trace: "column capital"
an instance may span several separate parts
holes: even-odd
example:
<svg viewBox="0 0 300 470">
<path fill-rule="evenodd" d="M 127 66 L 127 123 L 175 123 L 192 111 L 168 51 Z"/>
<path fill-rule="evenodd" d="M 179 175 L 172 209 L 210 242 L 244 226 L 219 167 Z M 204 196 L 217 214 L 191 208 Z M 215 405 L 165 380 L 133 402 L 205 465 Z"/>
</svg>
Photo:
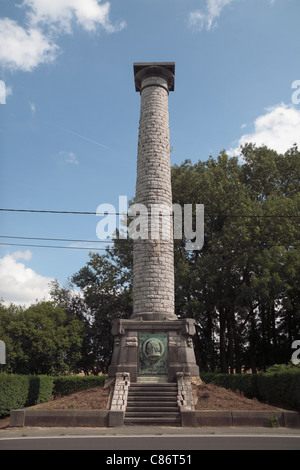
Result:
<svg viewBox="0 0 300 470">
<path fill-rule="evenodd" d="M 136 92 L 141 91 L 141 84 L 143 79 L 147 77 L 156 76 L 163 77 L 167 81 L 168 85 L 168 91 L 174 91 L 175 75 L 175 62 L 148 62 L 146 63 L 133 63 L 134 70 L 135 86 Z"/>
</svg>

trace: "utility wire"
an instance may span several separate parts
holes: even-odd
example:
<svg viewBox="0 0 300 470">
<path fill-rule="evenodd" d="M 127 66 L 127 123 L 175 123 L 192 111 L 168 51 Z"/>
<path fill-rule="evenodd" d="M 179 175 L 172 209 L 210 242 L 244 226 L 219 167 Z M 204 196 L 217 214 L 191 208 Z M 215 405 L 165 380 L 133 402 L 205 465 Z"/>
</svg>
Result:
<svg viewBox="0 0 300 470">
<path fill-rule="evenodd" d="M 0 238 L 21 239 L 26 240 L 30 240 L 51 241 L 55 241 L 70 242 L 74 242 L 95 243 L 112 243 L 113 239 L 98 240 L 94 240 L 88 239 L 90 240 L 82 239 L 76 239 L 56 238 L 52 238 L 36 237 L 32 237 L 14 236 L 0 235 Z"/>
<path fill-rule="evenodd" d="M 0 211 L 11 212 L 15 212 L 34 213 L 43 213 L 62 214 L 67 214 L 86 215 L 95 215 L 96 213 L 97 212 L 79 211 L 64 211 L 48 210 L 44 210 L 24 209 L 5 209 L 1 208 Z"/>
<path fill-rule="evenodd" d="M 8 246 L 29 247 L 42 248 L 63 249 L 83 250 L 96 251 L 105 251 L 108 249 L 106 248 L 84 247 L 58 246 L 60 245 L 50 245 L 30 244 L 8 243 L 4 243 L 0 242 L 0 246 Z M 276 245 L 272 244 L 270 245 L 263 245 L 259 248 L 267 248 L 288 246 L 289 247 L 300 247 L 300 245 L 286 244 L 287 243 L 280 245 Z M 224 251 L 223 249 L 222 252 Z"/>
<path fill-rule="evenodd" d="M 4 238 L 26 240 L 53 241 L 69 242 L 92 243 L 104 243 L 109 244 L 113 243 L 113 239 L 97 240 L 74 239 L 58 238 L 34 237 L 11 236 L 5 235 L 0 235 L 0 238 Z M 96 212 L 82 211 L 65 211 L 47 210 L 25 209 L 10 209 L 0 208 L 0 211 L 5 212 L 37 213 L 56 214 L 88 215 L 96 215 Z M 49 245 L 14 243 L 2 242 L 0 246 L 9 246 L 32 247 L 48 248 L 67 249 L 87 250 L 98 251 L 106 251 L 107 248 L 97 247 L 77 247 L 67 246 Z M 259 215 L 227 214 L 222 214 L 216 215 L 210 214 L 210 217 L 245 218 L 300 218 L 300 215 Z M 124 215 L 124 213 L 97 213 L 97 215 Z M 281 245 L 270 245 L 273 246 L 285 246 L 296 247 L 300 245 L 285 244 Z M 151 213 L 147 215 L 151 216 Z"/>
<path fill-rule="evenodd" d="M 99 251 L 106 251 L 106 248 L 85 247 L 74 247 L 68 246 L 50 245 L 30 244 L 9 243 L 8 243 L 0 243 L 1 246 L 10 246 L 29 247 L 49 248 L 64 249 L 75 249 L 80 250 Z"/>
<path fill-rule="evenodd" d="M 14 209 L 0 208 L 0 212 L 9 212 L 32 213 L 37 213 L 56 214 L 60 214 L 83 215 L 94 215 L 100 216 L 111 215 L 122 216 L 126 215 L 129 217 L 133 217 L 128 214 L 117 212 L 104 212 L 102 213 L 86 211 L 68 211 L 46 210 L 24 209 Z M 247 214 L 249 215 L 239 214 L 210 214 L 211 217 L 244 218 L 300 218 L 300 215 L 267 215 L 269 214 L 263 215 L 253 215 Z M 147 215 L 151 217 L 151 213 Z M 169 214 L 163 214 L 164 216 Z M 171 213 L 170 216 L 174 216 Z"/>
</svg>

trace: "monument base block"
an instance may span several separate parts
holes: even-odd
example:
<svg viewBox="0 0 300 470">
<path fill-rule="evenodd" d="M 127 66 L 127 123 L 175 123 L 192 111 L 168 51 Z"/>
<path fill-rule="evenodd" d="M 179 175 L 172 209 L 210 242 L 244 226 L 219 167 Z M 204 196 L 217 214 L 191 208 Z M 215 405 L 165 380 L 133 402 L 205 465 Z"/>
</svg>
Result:
<svg viewBox="0 0 300 470">
<path fill-rule="evenodd" d="M 161 321 L 151 320 L 144 321 L 142 318 L 125 320 L 121 319 L 114 320 L 112 324 L 112 333 L 114 337 L 114 349 L 111 364 L 108 369 L 108 373 L 109 377 L 113 377 L 120 372 L 128 372 L 130 375 L 131 382 L 148 382 L 153 380 L 161 382 L 175 382 L 177 372 L 189 373 L 192 376 L 199 376 L 199 369 L 196 363 L 193 345 L 192 337 L 195 333 L 194 321 L 190 319 L 182 319 Z"/>
</svg>

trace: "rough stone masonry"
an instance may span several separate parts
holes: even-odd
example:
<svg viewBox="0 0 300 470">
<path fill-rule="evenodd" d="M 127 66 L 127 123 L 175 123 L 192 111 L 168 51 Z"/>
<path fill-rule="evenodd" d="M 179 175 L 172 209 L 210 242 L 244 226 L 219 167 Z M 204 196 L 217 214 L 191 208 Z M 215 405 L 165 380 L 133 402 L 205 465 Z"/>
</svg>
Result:
<svg viewBox="0 0 300 470">
<path fill-rule="evenodd" d="M 148 217 L 145 218 L 146 232 L 145 239 L 139 239 L 134 241 L 133 268 L 133 313 L 132 318 L 143 318 L 143 320 L 157 320 L 176 319 L 174 312 L 174 263 L 171 178 L 168 98 L 169 92 L 174 90 L 175 63 L 151 63 L 143 64 L 135 63 L 134 67 L 135 85 L 141 96 L 137 167 L 136 196 L 135 203 L 144 205 L 147 209 Z"/>
</svg>

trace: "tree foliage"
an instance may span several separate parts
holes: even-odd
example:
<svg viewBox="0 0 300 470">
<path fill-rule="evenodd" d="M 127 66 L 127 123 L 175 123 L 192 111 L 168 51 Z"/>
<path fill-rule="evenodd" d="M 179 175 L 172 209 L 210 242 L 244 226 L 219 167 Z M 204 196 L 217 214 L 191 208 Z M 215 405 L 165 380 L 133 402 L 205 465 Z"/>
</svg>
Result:
<svg viewBox="0 0 300 470">
<path fill-rule="evenodd" d="M 21 374 L 42 374 L 55 375 L 74 370 L 81 356 L 81 348 L 83 327 L 80 321 L 67 313 L 60 307 L 55 306 L 52 302 L 39 302 L 27 308 L 17 307 L 13 305 L 7 307 L 0 303 L 0 335 L 6 343 L 7 366 L 5 366 L 5 371 Z"/>
<path fill-rule="evenodd" d="M 299 222 L 300 195 L 299 190 L 300 154 L 296 146 L 282 156 L 264 147 L 257 148 L 250 144 L 242 149 L 243 160 L 241 164 L 236 158 L 229 158 L 223 151 L 216 160 L 211 158 L 206 162 L 199 162 L 194 165 L 189 161 L 173 168 L 173 196 L 180 205 L 186 201 L 201 202 L 205 207 L 205 246 L 200 252 L 185 253 L 181 242 L 175 251 L 176 299 L 177 315 L 194 317 L 197 325 L 199 357 L 201 368 L 208 371 L 218 368 L 223 372 L 241 370 L 242 366 L 250 368 L 255 372 L 257 368 L 265 368 L 275 362 L 288 362 L 291 356 L 291 344 L 300 334 L 299 278 L 300 263 Z"/>
<path fill-rule="evenodd" d="M 111 334 L 111 323 L 114 318 L 128 318 L 132 312 L 132 283 L 131 279 L 132 273 L 132 242 L 126 242 L 116 239 L 114 246 L 103 255 L 96 253 L 90 253 L 88 264 L 71 277 L 72 286 L 80 289 L 80 293 L 76 293 L 73 289 L 62 289 L 57 282 L 52 287 L 52 296 L 56 303 L 66 311 L 74 314 L 83 321 L 85 330 L 82 348 L 82 358 L 78 363 L 78 368 L 87 373 L 92 373 L 96 375 L 100 372 L 106 372 L 111 359 L 113 340 Z"/>
</svg>

